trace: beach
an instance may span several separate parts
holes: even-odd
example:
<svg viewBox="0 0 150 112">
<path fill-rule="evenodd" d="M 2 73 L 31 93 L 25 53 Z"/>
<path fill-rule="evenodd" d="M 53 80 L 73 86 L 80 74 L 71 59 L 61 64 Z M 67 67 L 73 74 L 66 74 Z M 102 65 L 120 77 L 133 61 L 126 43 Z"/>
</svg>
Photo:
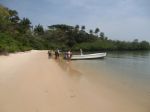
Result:
<svg viewBox="0 0 150 112">
<path fill-rule="evenodd" d="M 99 84 L 89 82 L 87 77 L 83 76 L 81 71 L 73 66 L 70 62 L 66 62 L 61 60 L 49 59 L 46 51 L 41 51 L 33 50 L 28 52 L 12 54 L 8 56 L 0 56 L 0 112 L 149 112 L 150 109 L 145 108 L 139 103 L 133 100 L 130 100 L 127 96 L 125 97 L 119 94 L 115 91 L 110 88 L 103 85 L 97 85 Z"/>
</svg>

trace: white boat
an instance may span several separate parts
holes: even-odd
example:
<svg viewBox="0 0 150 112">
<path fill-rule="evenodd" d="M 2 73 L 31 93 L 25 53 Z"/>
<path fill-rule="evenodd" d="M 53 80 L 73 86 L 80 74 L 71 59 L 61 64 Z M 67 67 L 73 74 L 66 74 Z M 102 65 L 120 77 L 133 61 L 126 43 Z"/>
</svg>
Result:
<svg viewBox="0 0 150 112">
<path fill-rule="evenodd" d="M 71 59 L 74 60 L 78 60 L 89 59 L 93 59 L 104 58 L 105 57 L 107 53 L 106 52 L 104 53 L 100 53 L 88 54 L 74 55 L 72 55 Z"/>
</svg>

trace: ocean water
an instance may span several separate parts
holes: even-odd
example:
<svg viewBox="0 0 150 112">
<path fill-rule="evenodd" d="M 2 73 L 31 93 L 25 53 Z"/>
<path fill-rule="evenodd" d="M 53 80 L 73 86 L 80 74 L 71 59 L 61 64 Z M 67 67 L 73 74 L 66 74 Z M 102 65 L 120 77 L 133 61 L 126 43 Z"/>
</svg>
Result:
<svg viewBox="0 0 150 112">
<path fill-rule="evenodd" d="M 88 60 L 81 60 L 73 61 L 71 62 L 73 66 L 74 66 L 81 72 L 83 77 L 87 79 L 90 83 L 92 83 L 96 85 L 102 85 L 109 89 L 113 90 L 111 91 L 116 91 L 124 97 L 128 98 L 135 101 L 136 102 L 138 102 L 140 106 L 142 106 L 148 110 L 146 111 L 150 111 L 150 52 L 148 51 L 138 51 L 130 52 L 132 51 L 128 52 L 108 52 L 106 57 L 104 59 Z"/>
</svg>

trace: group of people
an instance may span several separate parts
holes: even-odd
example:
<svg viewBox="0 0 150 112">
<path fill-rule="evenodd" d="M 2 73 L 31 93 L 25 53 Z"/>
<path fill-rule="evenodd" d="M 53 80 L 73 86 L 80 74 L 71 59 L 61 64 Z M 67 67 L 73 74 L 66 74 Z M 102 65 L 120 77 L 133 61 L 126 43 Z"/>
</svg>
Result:
<svg viewBox="0 0 150 112">
<path fill-rule="evenodd" d="M 70 60 L 72 56 L 72 53 L 70 49 L 69 51 L 64 53 L 64 59 Z"/>
<path fill-rule="evenodd" d="M 55 52 L 52 50 L 48 50 L 48 57 L 50 58 L 54 55 L 55 55 L 55 59 L 58 59 L 60 55 L 60 50 L 58 49 L 56 49 Z M 66 51 L 68 52 L 64 52 L 64 57 L 63 55 L 64 59 L 69 60 L 71 59 L 72 55 L 72 54 L 71 50 Z M 61 52 L 61 54 L 62 54 L 62 53 Z"/>
</svg>

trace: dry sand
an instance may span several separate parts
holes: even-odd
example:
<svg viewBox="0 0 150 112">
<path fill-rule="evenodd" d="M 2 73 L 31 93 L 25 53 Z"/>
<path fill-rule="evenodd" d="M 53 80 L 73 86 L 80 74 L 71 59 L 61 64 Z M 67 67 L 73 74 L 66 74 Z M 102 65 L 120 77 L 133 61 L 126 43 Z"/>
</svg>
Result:
<svg viewBox="0 0 150 112">
<path fill-rule="evenodd" d="M 0 112 L 148 112 L 143 108 L 139 108 L 139 105 L 134 102 L 130 101 L 126 98 L 122 98 L 122 97 L 118 95 L 110 89 L 102 86 L 95 85 L 91 83 L 76 69 L 71 67 L 70 63 L 61 62 L 61 60 L 57 61 L 53 59 L 48 59 L 47 51 L 29 51 L 31 52 L 12 54 L 9 56 L 0 56 Z"/>
</svg>

